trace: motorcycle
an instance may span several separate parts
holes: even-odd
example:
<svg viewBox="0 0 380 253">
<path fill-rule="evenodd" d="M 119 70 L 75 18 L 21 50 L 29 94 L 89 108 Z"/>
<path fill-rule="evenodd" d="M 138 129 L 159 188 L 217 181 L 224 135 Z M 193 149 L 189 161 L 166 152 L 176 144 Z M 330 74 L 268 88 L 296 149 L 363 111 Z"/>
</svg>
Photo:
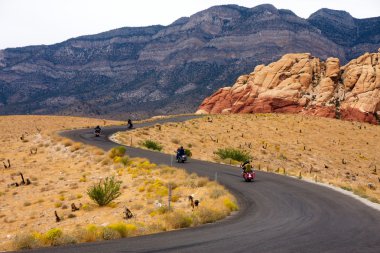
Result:
<svg viewBox="0 0 380 253">
<path fill-rule="evenodd" d="M 185 163 L 186 160 L 187 162 L 187 156 L 185 155 L 180 155 L 182 156 L 177 156 L 177 162 L 180 163 Z"/>
<path fill-rule="evenodd" d="M 254 171 L 249 171 L 251 172 L 242 172 L 242 175 L 245 181 L 248 182 L 254 181 L 256 175 Z"/>
<path fill-rule="evenodd" d="M 242 176 L 246 182 L 249 182 L 254 181 L 255 177 L 256 177 L 256 173 L 252 170 L 251 166 L 249 165 L 250 166 L 248 170 L 245 169 L 245 167 L 239 167 L 243 170 L 242 175 Z"/>
<path fill-rule="evenodd" d="M 97 129 L 96 129 L 94 133 L 95 135 L 95 137 L 99 137 L 101 132 L 101 130 Z"/>
<path fill-rule="evenodd" d="M 132 129 L 133 127 L 133 125 L 131 119 L 128 119 L 128 126 L 127 124 L 128 129 Z"/>
</svg>

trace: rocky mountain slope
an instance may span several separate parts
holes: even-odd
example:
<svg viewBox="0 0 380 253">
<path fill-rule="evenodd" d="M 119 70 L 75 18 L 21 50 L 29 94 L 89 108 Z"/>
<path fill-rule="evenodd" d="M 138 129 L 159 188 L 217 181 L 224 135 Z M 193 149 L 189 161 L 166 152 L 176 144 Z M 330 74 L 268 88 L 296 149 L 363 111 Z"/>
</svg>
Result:
<svg viewBox="0 0 380 253">
<path fill-rule="evenodd" d="M 280 112 L 309 114 L 333 118 L 362 121 L 377 124 L 380 119 L 380 48 L 378 53 L 367 53 L 341 67 L 339 58 L 329 58 L 323 61 L 307 53 L 299 54 L 285 54 L 279 61 L 266 65 L 257 65 L 252 73 L 240 76 L 232 87 L 221 88 L 211 96 L 205 99 L 196 113 L 227 113 Z"/>
<path fill-rule="evenodd" d="M 191 112 L 195 110 L 204 98 L 217 89 L 233 82 L 236 76 L 249 72 L 253 66 L 274 61 L 286 53 L 301 53 L 308 52 L 322 59 L 332 56 L 339 58 L 342 64 L 368 51 L 373 51 L 380 47 L 380 18 L 356 19 L 346 12 L 323 9 L 316 12 L 307 19 L 300 18 L 288 10 L 280 10 L 271 5 L 262 5 L 252 8 L 247 8 L 234 5 L 212 7 L 188 17 L 180 19 L 168 26 L 156 26 L 132 28 L 128 27 L 114 30 L 95 35 L 78 37 L 64 42 L 48 46 L 33 46 L 0 50 L 0 114 L 42 114 L 99 115 L 112 118 L 141 117 L 159 114 Z"/>
</svg>

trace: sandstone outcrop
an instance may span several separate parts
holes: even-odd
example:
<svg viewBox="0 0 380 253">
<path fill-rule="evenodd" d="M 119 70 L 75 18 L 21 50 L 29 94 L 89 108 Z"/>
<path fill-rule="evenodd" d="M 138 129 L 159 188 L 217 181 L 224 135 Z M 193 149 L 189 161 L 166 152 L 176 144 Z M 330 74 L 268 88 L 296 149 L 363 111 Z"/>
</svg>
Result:
<svg viewBox="0 0 380 253">
<path fill-rule="evenodd" d="M 240 76 L 232 87 L 221 88 L 211 96 L 205 99 L 196 113 L 262 113 L 277 112 L 306 114 L 332 118 L 337 118 L 367 122 L 377 124 L 380 116 L 380 52 L 378 53 L 367 53 L 351 61 L 344 66 L 340 66 L 340 61 L 336 58 L 328 58 L 325 62 L 307 53 L 297 54 L 286 54 L 281 59 L 266 66 L 258 65 L 251 74 Z"/>
</svg>

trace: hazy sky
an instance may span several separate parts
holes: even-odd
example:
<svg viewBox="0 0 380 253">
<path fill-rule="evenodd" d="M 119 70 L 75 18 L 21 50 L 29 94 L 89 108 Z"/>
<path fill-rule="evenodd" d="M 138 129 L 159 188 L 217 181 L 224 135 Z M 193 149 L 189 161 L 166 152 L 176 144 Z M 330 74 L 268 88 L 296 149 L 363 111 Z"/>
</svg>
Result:
<svg viewBox="0 0 380 253">
<path fill-rule="evenodd" d="M 380 16 L 380 0 L 228 0 L 125 0 L 0 0 L 0 49 L 30 45 L 51 44 L 82 35 L 93 34 L 117 28 L 128 26 L 145 26 L 158 24 L 167 25 L 181 17 L 188 16 L 212 6 L 226 4 L 235 4 L 247 7 L 253 7 L 259 4 L 270 3 L 277 8 L 289 9 L 299 16 L 305 18 L 320 8 L 327 8 L 346 11 L 356 18 L 362 18 Z"/>
</svg>

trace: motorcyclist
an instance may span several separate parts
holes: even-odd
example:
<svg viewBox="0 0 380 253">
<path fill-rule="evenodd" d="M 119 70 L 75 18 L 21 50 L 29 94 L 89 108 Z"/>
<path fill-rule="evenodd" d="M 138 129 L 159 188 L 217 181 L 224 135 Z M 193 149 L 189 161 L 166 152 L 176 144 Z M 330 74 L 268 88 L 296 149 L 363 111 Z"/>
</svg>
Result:
<svg viewBox="0 0 380 253">
<path fill-rule="evenodd" d="M 131 119 L 128 119 L 128 129 L 134 128 L 133 127 L 133 125 Z"/>
<path fill-rule="evenodd" d="M 100 133 L 101 131 L 101 129 L 99 125 L 95 127 L 95 131 L 96 133 Z"/>
<path fill-rule="evenodd" d="M 97 138 L 100 134 L 101 130 L 101 129 L 99 125 L 97 126 L 96 126 L 94 130 L 95 130 L 95 134 Z"/>
<path fill-rule="evenodd" d="M 185 155 L 185 151 L 183 147 L 184 146 L 180 146 L 177 150 L 177 154 L 176 159 L 178 159 L 182 156 Z"/>
<path fill-rule="evenodd" d="M 252 172 L 252 165 L 251 165 L 249 160 L 246 160 L 242 165 L 241 163 L 241 167 L 243 171 L 244 172 Z"/>
</svg>

